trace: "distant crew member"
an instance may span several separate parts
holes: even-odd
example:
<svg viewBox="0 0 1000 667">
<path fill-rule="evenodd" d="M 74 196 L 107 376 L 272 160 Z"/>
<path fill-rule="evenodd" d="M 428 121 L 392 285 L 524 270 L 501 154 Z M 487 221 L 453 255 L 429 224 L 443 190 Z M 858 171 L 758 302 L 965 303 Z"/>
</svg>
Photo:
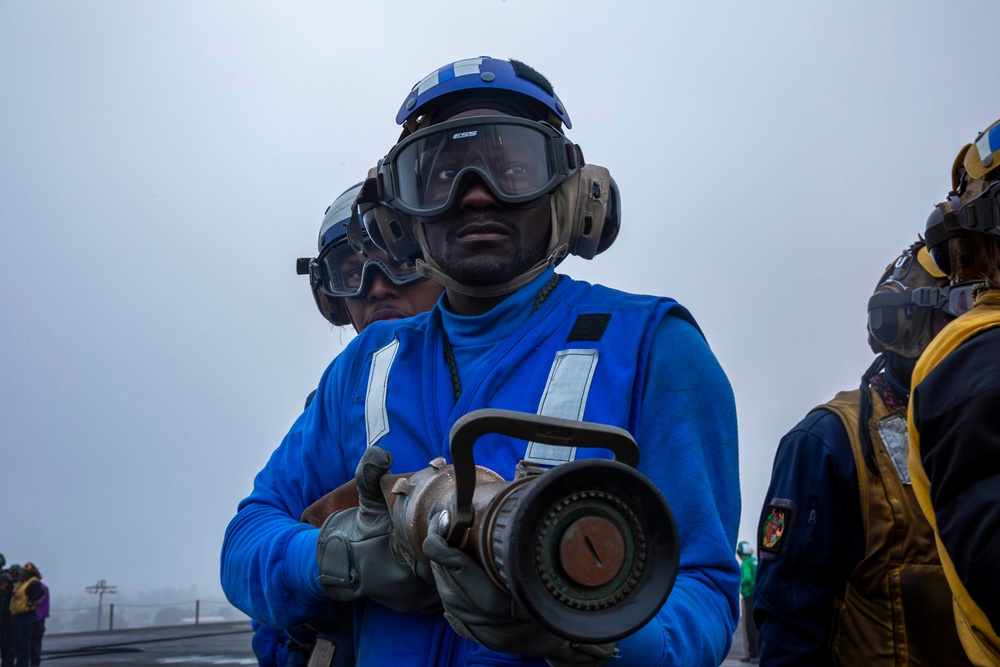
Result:
<svg viewBox="0 0 1000 667">
<path fill-rule="evenodd" d="M 948 325 L 926 350 L 914 370 L 909 427 L 911 449 L 909 461 L 915 495 L 932 526 L 954 601 L 958 631 L 967 654 L 975 665 L 1000 665 L 1000 437 L 1000 121 L 996 121 L 959 152 L 953 167 L 953 192 L 931 213 L 925 232 L 933 259 L 954 283 L 976 282 L 972 310 Z"/>
<path fill-rule="evenodd" d="M 961 665 L 965 660 L 954 626 L 949 593 L 931 531 L 915 500 L 907 467 L 906 409 L 912 369 L 921 352 L 946 322 L 969 308 L 971 285 L 950 286 L 944 274 L 935 267 L 923 242 L 918 241 L 887 266 L 868 302 L 868 341 L 877 358 L 862 377 L 860 389 L 842 392 L 810 412 L 779 444 L 758 530 L 758 573 L 754 608 L 759 627 L 762 664 L 778 666 L 842 665 L 846 666 Z"/>
<path fill-rule="evenodd" d="M 741 659 L 742 662 L 757 663 L 759 658 L 759 648 L 757 627 L 753 615 L 753 601 L 757 568 L 757 561 L 753 554 L 753 549 L 748 541 L 741 541 L 737 548 L 737 555 L 741 563 L 741 569 L 742 573 L 740 586 L 741 602 L 741 619 L 743 627 L 745 654 Z"/>
<path fill-rule="evenodd" d="M 32 640 L 35 622 L 37 605 L 46 593 L 46 589 L 40 580 L 40 573 L 37 567 L 29 561 L 20 567 L 19 580 L 14 588 L 10 604 L 10 609 L 13 634 L 15 661 L 14 667 L 30 667 L 31 657 Z"/>
</svg>

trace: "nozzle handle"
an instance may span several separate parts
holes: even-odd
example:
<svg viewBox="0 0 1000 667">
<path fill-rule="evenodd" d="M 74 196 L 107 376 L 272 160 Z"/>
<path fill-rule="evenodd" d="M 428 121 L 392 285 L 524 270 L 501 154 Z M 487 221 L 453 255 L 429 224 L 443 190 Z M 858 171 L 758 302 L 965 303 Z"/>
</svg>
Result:
<svg viewBox="0 0 1000 667">
<path fill-rule="evenodd" d="M 449 442 L 455 477 L 455 494 L 450 523 L 446 538 L 450 546 L 458 546 L 465 532 L 472 524 L 474 517 L 472 504 L 476 482 L 473 446 L 480 436 L 493 433 L 545 444 L 575 447 L 603 448 L 613 452 L 615 460 L 636 468 L 639 461 L 639 448 L 628 431 L 614 426 L 490 408 L 473 411 L 462 416 L 451 428 Z"/>
</svg>

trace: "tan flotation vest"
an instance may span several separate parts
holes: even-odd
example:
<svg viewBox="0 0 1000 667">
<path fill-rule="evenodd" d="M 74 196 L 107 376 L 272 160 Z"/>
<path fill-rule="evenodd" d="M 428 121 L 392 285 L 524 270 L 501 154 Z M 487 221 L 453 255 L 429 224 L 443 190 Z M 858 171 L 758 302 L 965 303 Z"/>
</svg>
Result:
<svg viewBox="0 0 1000 667">
<path fill-rule="evenodd" d="M 33 581 L 37 581 L 38 577 L 30 577 L 29 579 L 17 583 L 12 594 L 10 605 L 10 612 L 12 616 L 25 613 L 34 609 L 29 603 L 27 596 L 27 588 Z"/>
<path fill-rule="evenodd" d="M 949 587 L 940 563 L 932 529 L 920 510 L 910 485 L 906 460 L 908 450 L 905 410 L 889 411 L 876 391 L 870 388 L 872 413 L 868 422 L 878 473 L 876 478 L 866 463 L 858 432 L 860 390 L 838 393 L 833 400 L 821 407 L 839 416 L 849 436 L 858 476 L 862 524 L 866 539 L 865 556 L 850 574 L 843 600 L 837 600 L 831 639 L 831 653 L 835 665 L 923 665 L 936 667 L 967 664 L 957 632 L 952 629 L 955 624 Z"/>
<path fill-rule="evenodd" d="M 910 444 L 909 464 L 916 496 L 933 529 L 944 571 L 951 588 L 958 632 L 965 650 L 973 664 L 980 666 L 1000 665 L 1000 639 L 981 608 L 974 602 L 955 571 L 953 563 L 937 532 L 936 517 L 930 499 L 930 484 L 920 458 L 920 439 L 911 414 L 908 425 Z M 916 387 L 944 358 L 975 334 L 1000 325 L 1000 290 L 991 290 L 977 297 L 973 309 L 947 325 L 928 347 L 919 360 L 913 373 L 912 386 Z"/>
</svg>

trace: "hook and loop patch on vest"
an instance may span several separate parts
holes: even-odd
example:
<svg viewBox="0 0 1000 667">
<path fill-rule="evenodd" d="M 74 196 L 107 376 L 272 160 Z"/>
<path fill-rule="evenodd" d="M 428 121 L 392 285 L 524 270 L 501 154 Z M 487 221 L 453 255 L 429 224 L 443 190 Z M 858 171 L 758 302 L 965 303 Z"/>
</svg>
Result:
<svg viewBox="0 0 1000 667">
<path fill-rule="evenodd" d="M 387 384 L 390 370 L 399 348 L 399 339 L 394 339 L 391 343 L 373 353 L 372 358 L 365 403 L 365 415 L 367 442 L 367 446 L 372 446 L 388 433 L 390 429 L 386 404 Z"/>
<path fill-rule="evenodd" d="M 582 314 L 578 316 L 567 338 L 567 342 L 580 341 L 599 341 L 602 337 L 606 329 L 611 317 L 611 313 L 599 313 L 597 314 Z"/>
<path fill-rule="evenodd" d="M 762 559 L 777 558 L 782 552 L 783 546 L 788 537 L 796 509 L 796 503 L 790 499 L 774 498 L 769 504 L 760 531 L 759 541 L 760 555 Z"/>
</svg>

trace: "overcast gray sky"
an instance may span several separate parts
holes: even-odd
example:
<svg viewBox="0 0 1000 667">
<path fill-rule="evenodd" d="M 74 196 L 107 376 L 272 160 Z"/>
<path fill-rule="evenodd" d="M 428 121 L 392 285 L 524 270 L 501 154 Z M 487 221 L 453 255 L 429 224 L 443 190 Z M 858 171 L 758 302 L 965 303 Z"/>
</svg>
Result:
<svg viewBox="0 0 1000 667">
<path fill-rule="evenodd" d="M 590 161 L 609 167 L 623 191 L 623 229 L 615 246 L 591 262 L 570 258 L 561 271 L 625 290 L 674 296 L 695 314 L 734 386 L 739 417 L 743 515 L 740 537 L 752 540 L 777 442 L 809 409 L 857 383 L 871 360 L 865 333 L 866 302 L 884 266 L 921 233 L 930 208 L 947 194 L 954 154 L 1000 114 L 1000 87 L 982 63 L 989 46 L 982 25 L 995 23 L 996 0 L 886 2 L 774 0 L 539 1 L 501 0 L 430 2 L 233 1 L 0 0 L 0 549 L 11 562 L 35 561 L 56 593 L 77 594 L 101 577 L 125 591 L 195 584 L 204 597 L 218 596 L 218 555 L 225 527 L 327 364 L 350 337 L 322 321 L 293 260 L 313 253 L 323 209 L 388 151 L 398 133 L 393 117 L 411 86 L 432 70 L 456 59 L 484 55 L 522 59 L 550 77 L 573 120 L 572 136 Z"/>
</svg>

